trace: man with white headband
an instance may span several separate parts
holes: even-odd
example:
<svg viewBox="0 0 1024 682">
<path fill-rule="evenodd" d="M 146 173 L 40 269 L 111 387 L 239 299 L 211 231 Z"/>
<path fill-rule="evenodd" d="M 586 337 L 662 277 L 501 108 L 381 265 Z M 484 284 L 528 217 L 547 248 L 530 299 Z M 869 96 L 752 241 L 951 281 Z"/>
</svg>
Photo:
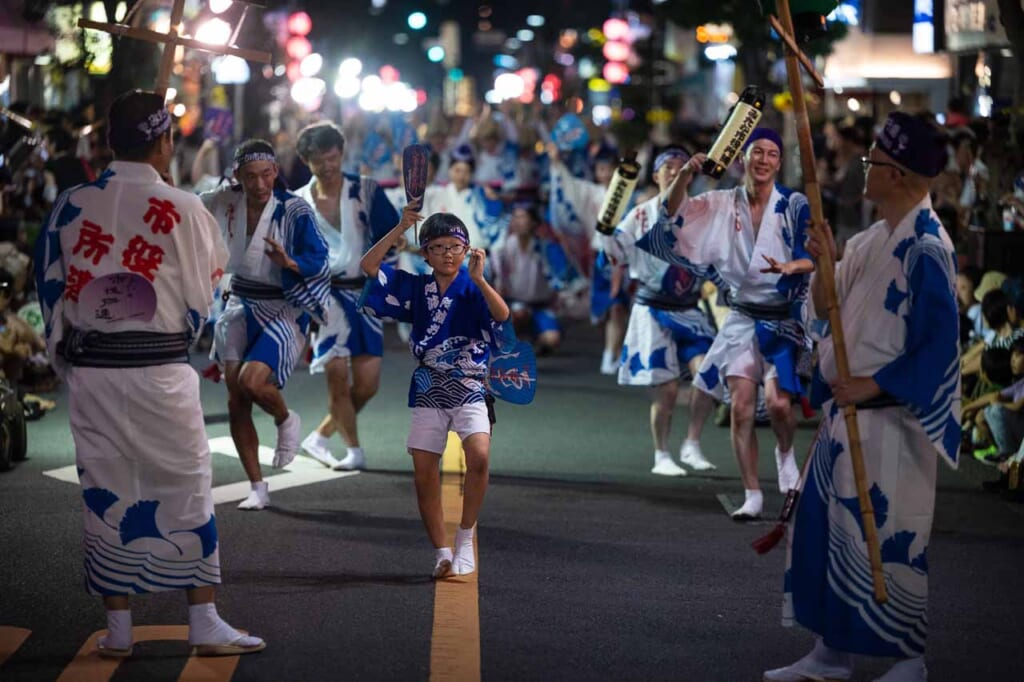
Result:
<svg viewBox="0 0 1024 682">
<path fill-rule="evenodd" d="M 668 442 L 681 377 L 687 372 L 694 377 L 715 336 L 715 331 L 708 318 L 698 307 L 704 274 L 669 264 L 637 248 L 637 244 L 657 221 L 661 199 L 654 197 L 633 209 L 610 236 L 604 237 L 604 249 L 615 265 L 628 264 L 630 277 L 640 283 L 629 319 L 618 372 L 618 384 L 650 387 L 652 391 L 650 423 L 655 449 L 653 474 L 669 476 L 685 476 L 688 472 L 673 461 Z M 714 469 L 701 452 L 699 441 L 703 426 L 714 407 L 714 401 L 701 391 L 691 391 L 691 413 L 687 436 L 680 450 L 680 462 L 699 472 Z M 662 152 L 654 162 L 654 178 L 662 193 L 668 189 L 689 158 L 681 147 L 672 146 Z"/>
<path fill-rule="evenodd" d="M 699 153 L 687 163 L 667 193 L 657 224 L 641 247 L 674 264 L 700 272 L 712 266 L 726 284 L 731 308 L 700 368 L 695 384 L 721 401 L 727 387 L 731 401 L 731 437 L 745 491 L 744 504 L 731 515 L 738 522 L 760 518 L 764 500 L 758 480 L 758 451 L 754 424 L 758 387 L 762 386 L 777 445 L 775 453 L 781 493 L 799 484 L 799 471 L 792 451 L 796 423 L 791 402 L 803 392 L 797 370 L 798 351 L 811 348 L 802 323 L 801 313 L 813 264 L 804 246 L 809 215 L 806 196 L 775 184 L 781 166 L 783 145 L 777 132 L 761 127 L 753 132 L 744 152 L 744 184 L 732 190 L 716 190 L 689 198 L 687 187 L 707 157 Z"/>
<path fill-rule="evenodd" d="M 301 427 L 299 415 L 288 409 L 281 392 L 304 348 L 311 317 L 323 319 L 330 298 L 330 280 L 327 245 L 317 228 L 311 207 L 302 199 L 276 186 L 279 171 L 273 148 L 263 140 L 246 140 L 235 150 L 234 177 L 238 184 L 199 195 L 217 220 L 229 249 L 230 298 L 215 327 L 212 357 L 222 366 L 228 390 L 229 419 L 232 438 L 253 491 L 238 507 L 244 510 L 260 510 L 271 504 L 267 484 L 263 479 L 258 459 L 259 439 L 251 416 L 254 403 L 274 418 L 277 434 L 273 466 L 285 467 L 298 453 Z"/>
<path fill-rule="evenodd" d="M 59 197 L 38 241 L 37 277 L 50 361 L 68 383 L 70 419 L 78 474 L 82 486 L 86 590 L 104 599 L 108 632 L 96 641 L 100 656 L 127 657 L 133 653 L 133 634 L 129 595 L 185 589 L 189 605 L 189 642 L 197 655 L 245 654 L 265 648 L 262 639 L 241 634 L 219 618 L 214 602 L 215 585 L 221 584 L 218 535 L 211 487 L 212 473 L 197 373 L 189 364 L 189 345 L 203 326 L 228 257 L 216 223 L 195 195 L 172 188 L 162 181 L 174 154 L 170 118 L 162 94 L 133 90 L 115 99 L 109 113 L 109 142 L 116 159 L 96 181 L 67 190 Z"/>
</svg>

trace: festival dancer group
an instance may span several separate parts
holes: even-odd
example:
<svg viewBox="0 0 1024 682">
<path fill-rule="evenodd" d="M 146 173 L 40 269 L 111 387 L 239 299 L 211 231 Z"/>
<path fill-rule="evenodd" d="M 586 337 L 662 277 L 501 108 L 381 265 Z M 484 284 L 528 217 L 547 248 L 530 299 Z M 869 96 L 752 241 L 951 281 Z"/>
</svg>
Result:
<svg viewBox="0 0 1024 682">
<path fill-rule="evenodd" d="M 259 511 L 271 503 L 260 473 L 253 404 L 273 417 L 277 430 L 273 466 L 284 467 L 301 451 L 332 469 L 365 468 L 355 417 L 377 391 L 382 366 L 381 319 L 404 322 L 417 366 L 410 385 L 411 425 L 408 440 L 420 513 L 434 550 L 434 578 L 475 573 L 473 536 L 487 486 L 492 417 L 486 378 L 489 356 L 515 344 L 513 309 L 498 291 L 512 291 L 528 305 L 546 297 L 538 267 L 500 266 L 497 288 L 484 266 L 504 248 L 504 222 L 496 196 L 471 184 L 472 150 L 456 147 L 448 158 L 451 182 L 398 211 L 371 177 L 341 173 L 346 141 L 338 127 L 323 122 L 301 131 L 297 149 L 314 178 L 293 194 L 282 188 L 273 147 L 259 140 L 244 141 L 235 152 L 232 184 L 196 198 L 163 182 L 174 149 L 162 97 L 136 90 L 117 99 L 110 112 L 110 141 L 118 159 L 98 180 L 61 194 L 39 240 L 38 274 L 49 352 L 69 383 L 72 432 L 83 491 L 87 589 L 105 601 L 109 633 L 98 644 L 103 656 L 132 654 L 130 594 L 184 589 L 189 601 L 190 642 L 199 656 L 261 651 L 264 641 L 232 629 L 217 615 L 212 596 L 221 578 L 209 459 L 196 373 L 188 366 L 188 348 L 210 314 L 220 278 L 229 273 L 225 306 L 215 322 L 213 353 L 226 378 L 231 432 L 253 491 L 238 508 Z M 867 157 L 866 195 L 879 206 L 882 220 L 850 241 L 836 271 L 836 293 L 846 327 L 852 377 L 839 378 L 830 335 L 819 338 L 814 387 L 821 390 L 823 419 L 803 482 L 793 454 L 794 401 L 806 392 L 798 361 L 811 350 L 811 321 L 826 316 L 830 303 L 814 262 L 835 247 L 828 225 L 811 225 L 806 196 L 776 184 L 785 146 L 776 132 L 760 127 L 746 143 L 742 186 L 690 196 L 687 189 L 706 157 L 669 146 L 653 162 L 658 195 L 632 209 L 613 233 L 594 242 L 638 284 L 617 368 L 620 384 L 650 387 L 655 475 L 686 475 L 669 450 L 668 437 L 680 379 L 692 379 L 691 420 L 678 460 L 696 472 L 714 468 L 698 445 L 702 428 L 716 401 L 730 401 L 732 443 L 746 494 L 735 520 L 759 519 L 763 511 L 754 420 L 759 392 L 768 406 L 781 492 L 803 486 L 787 558 L 784 617 L 817 635 L 812 653 L 791 666 L 765 672 L 765 680 L 850 679 L 853 654 L 901 658 L 881 680 L 924 680 L 928 540 L 933 509 L 937 454 L 955 461 L 959 438 L 959 378 L 952 248 L 928 200 L 928 181 L 942 168 L 946 150 L 926 120 L 898 112 L 890 115 Z M 857 405 L 872 496 L 885 511 L 876 516 L 890 601 L 875 603 L 841 407 Z M 299 360 L 314 322 L 312 370 L 327 376 L 328 414 L 303 440 L 300 416 L 288 408 L 281 392 Z M 445 534 L 440 502 L 439 463 L 450 430 L 462 439 L 467 465 L 462 517 L 452 546 Z M 716 283 L 731 309 L 718 332 L 698 306 L 704 280 Z M 532 254 L 537 212 L 522 204 L 511 253 Z M 415 274 L 395 266 L 398 250 L 417 250 L 424 263 Z M 586 193 L 559 191 L 562 215 L 580 213 L 572 198 Z M 328 443 L 337 431 L 349 449 L 336 460 Z M 508 281 L 529 270 L 534 286 Z M 405 245 L 411 228 L 419 244 Z"/>
</svg>

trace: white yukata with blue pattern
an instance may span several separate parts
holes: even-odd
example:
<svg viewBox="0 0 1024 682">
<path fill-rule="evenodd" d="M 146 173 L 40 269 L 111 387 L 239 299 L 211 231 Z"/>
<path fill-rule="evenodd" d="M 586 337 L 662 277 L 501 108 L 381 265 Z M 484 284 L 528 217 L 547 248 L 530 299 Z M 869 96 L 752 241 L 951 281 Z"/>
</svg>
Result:
<svg viewBox="0 0 1024 682">
<path fill-rule="evenodd" d="M 331 278 L 357 280 L 364 277 L 359 265 L 362 255 L 399 222 L 398 212 L 376 181 L 369 177 L 350 174 L 345 174 L 339 206 L 340 229 L 331 224 L 316 210 L 313 189 L 317 182 L 315 177 L 306 185 L 296 190 L 296 194 L 305 200 L 313 211 L 318 229 L 328 246 Z M 363 287 L 344 288 L 331 286 L 332 303 L 313 339 L 313 360 L 310 365 L 310 373 L 325 373 L 327 364 L 333 359 L 365 355 L 380 357 L 383 353 L 383 328 L 380 320 L 360 312 L 358 303 Z"/>
<path fill-rule="evenodd" d="M 764 255 L 783 262 L 810 257 L 805 248 L 809 211 L 806 196 L 775 184 L 755 236 L 747 190 L 742 186 L 727 190 L 711 191 L 686 199 L 675 216 L 668 216 L 666 206 L 661 207 L 657 225 L 638 246 L 673 264 L 704 274 L 711 266 L 728 289 L 730 300 L 749 304 L 790 307 L 790 318 L 781 320 L 756 320 L 734 309 L 729 312 L 702 364 L 694 384 L 720 401 L 724 399 L 727 376 L 744 376 L 758 383 L 777 377 L 780 388 L 795 396 L 803 393 L 797 370 L 798 351 L 810 349 L 810 340 L 804 329 L 802 318 L 810 275 L 783 275 L 759 272 L 767 265 Z M 764 369 L 763 376 L 750 375 L 748 367 L 729 367 L 731 363 L 748 352 Z"/>
<path fill-rule="evenodd" d="M 697 307 L 680 310 L 662 309 L 641 303 L 638 296 L 632 307 L 620 360 L 618 379 L 620 385 L 655 386 L 689 375 L 687 364 L 691 359 L 708 351 L 715 336 L 715 331 L 707 316 Z M 611 235 L 603 237 L 604 250 L 615 264 L 628 263 L 630 277 L 667 300 L 698 301 L 705 274 L 670 264 L 641 249 L 637 245 L 657 221 L 660 209 L 660 199 L 656 196 L 633 209 Z"/>
<path fill-rule="evenodd" d="M 96 181 L 70 189 L 58 198 L 37 243 L 36 272 L 49 356 L 56 370 L 66 379 L 69 389 L 69 414 L 83 501 L 85 587 L 91 595 L 110 596 L 196 588 L 220 583 L 220 562 L 212 493 L 210 455 L 200 400 L 199 377 L 189 364 L 181 362 L 142 367 L 107 368 L 66 365 L 56 346 L 70 329 L 108 333 L 135 331 L 194 335 L 202 328 L 213 301 L 213 292 L 227 262 L 227 252 L 215 221 L 195 195 L 167 186 L 152 165 L 115 160 Z M 89 284 L 114 275 L 138 276 L 135 286 L 148 279 L 155 304 L 123 317 L 111 312 L 109 295 L 119 295 L 110 279 L 104 280 L 104 299 L 89 294 Z"/>
<path fill-rule="evenodd" d="M 225 187 L 199 195 L 219 223 L 230 254 L 227 270 L 231 275 L 283 290 L 284 299 L 255 299 L 232 294 L 216 324 L 211 357 L 223 367 L 223 363 L 257 361 L 270 366 L 277 386 L 283 389 L 305 346 L 311 316 L 322 320 L 326 314 L 330 297 L 330 278 L 327 245 L 316 226 L 313 213 L 306 201 L 284 190 L 276 189 L 265 206 L 253 235 L 247 236 L 247 212 L 244 192 L 232 187 Z M 279 242 L 299 267 L 299 274 L 280 268 L 267 257 L 265 236 Z"/>
<path fill-rule="evenodd" d="M 928 566 L 927 553 L 933 517 L 937 457 L 956 465 L 960 436 L 960 376 L 954 250 L 927 197 L 892 230 L 883 220 L 850 240 L 836 271 L 836 289 L 845 333 L 851 376 L 871 376 L 900 406 L 857 410 L 863 456 L 881 551 L 888 603 L 874 602 L 871 576 L 843 415 L 830 397 L 824 404 L 824 422 L 813 447 L 811 467 L 797 509 L 791 536 L 785 577 L 784 624 L 798 623 L 820 635 L 828 646 L 847 652 L 876 656 L 913 657 L 924 653 L 927 630 Z M 831 336 L 819 344 L 819 371 L 813 395 L 838 378 Z"/>
</svg>

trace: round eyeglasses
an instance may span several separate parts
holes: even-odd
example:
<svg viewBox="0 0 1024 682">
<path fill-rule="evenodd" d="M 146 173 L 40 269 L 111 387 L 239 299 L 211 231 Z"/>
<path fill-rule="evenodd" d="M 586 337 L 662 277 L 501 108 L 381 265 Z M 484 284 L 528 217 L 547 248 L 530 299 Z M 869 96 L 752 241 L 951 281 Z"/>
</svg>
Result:
<svg viewBox="0 0 1024 682">
<path fill-rule="evenodd" d="M 861 162 L 865 173 L 867 172 L 870 166 L 886 166 L 895 168 L 901 175 L 905 175 L 905 171 L 896 164 L 895 163 L 873 160 L 868 157 L 861 157 Z"/>
<path fill-rule="evenodd" d="M 449 252 L 456 256 L 463 254 L 468 249 L 467 245 L 460 243 L 450 245 L 434 244 L 427 245 L 428 252 L 432 255 L 443 255 Z"/>
</svg>

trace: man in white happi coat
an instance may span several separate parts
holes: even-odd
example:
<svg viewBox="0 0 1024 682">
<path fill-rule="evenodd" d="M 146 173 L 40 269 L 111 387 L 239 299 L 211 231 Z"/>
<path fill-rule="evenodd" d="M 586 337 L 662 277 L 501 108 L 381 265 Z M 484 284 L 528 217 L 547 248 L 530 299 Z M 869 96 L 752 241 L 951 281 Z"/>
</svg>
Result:
<svg viewBox="0 0 1024 682">
<path fill-rule="evenodd" d="M 234 177 L 238 184 L 199 195 L 218 222 L 229 250 L 230 298 L 215 327 L 212 355 L 223 368 L 228 394 L 229 419 L 232 438 L 253 490 L 238 507 L 243 510 L 260 510 L 270 504 L 268 483 L 263 480 L 258 459 L 259 440 L 252 418 L 253 403 L 273 417 L 278 431 L 273 463 L 277 469 L 288 465 L 298 453 L 301 423 L 298 413 L 289 410 L 281 393 L 305 346 L 311 318 L 324 318 L 330 295 L 327 246 L 317 229 L 311 207 L 302 199 L 282 189 L 277 183 L 279 170 L 273 148 L 263 140 L 246 140 L 235 150 Z"/>
<path fill-rule="evenodd" d="M 801 322 L 801 309 L 806 297 L 808 274 L 814 268 L 804 246 L 809 213 L 806 196 L 775 184 L 782 161 L 782 140 L 775 131 L 761 127 L 753 132 L 744 153 L 744 184 L 731 190 L 711 191 L 689 198 L 686 186 L 707 158 L 702 153 L 694 156 L 680 174 L 644 247 L 672 263 L 699 271 L 712 266 L 727 287 L 731 309 L 704 359 L 695 382 L 696 386 L 722 400 L 727 386 L 731 401 L 731 438 L 745 491 L 744 504 L 732 514 L 736 521 L 759 519 L 764 504 L 758 478 L 758 451 L 754 425 L 758 386 L 763 385 L 766 404 L 777 441 L 776 454 L 780 491 L 785 492 L 798 483 L 799 475 L 792 449 L 796 423 L 791 401 L 803 392 L 797 369 L 798 352 L 809 349 L 810 342 Z"/>
<path fill-rule="evenodd" d="M 651 387 L 650 425 L 655 448 L 653 474 L 685 477 L 687 470 L 675 464 L 667 447 L 679 388 L 679 381 L 687 372 L 694 378 L 715 336 L 715 331 L 709 319 L 699 307 L 701 288 L 706 273 L 669 264 L 638 248 L 638 244 L 656 223 L 661 207 L 661 196 L 656 196 L 634 208 L 611 235 L 603 238 L 604 248 L 614 265 L 628 264 L 630 277 L 640 283 L 630 315 L 618 370 L 618 384 Z M 698 471 L 717 468 L 705 458 L 700 448 L 699 441 L 703 427 L 714 406 L 714 400 L 704 392 L 692 390 L 690 397 L 690 421 L 686 438 L 680 448 L 680 462 Z M 669 146 L 654 161 L 654 178 L 661 192 L 667 191 L 690 158 L 680 146 Z"/>
<path fill-rule="evenodd" d="M 85 586 L 90 593 L 103 598 L 109 631 L 96 642 L 101 656 L 124 657 L 132 654 L 133 637 L 129 595 L 185 589 L 189 604 L 189 641 L 198 655 L 239 654 L 262 650 L 263 640 L 240 634 L 217 616 L 213 587 L 221 582 L 218 538 L 211 487 L 210 455 L 201 406 L 198 375 L 189 364 L 188 347 L 209 314 L 215 288 L 227 261 L 227 252 L 214 220 L 195 196 L 169 186 L 163 182 L 173 156 L 171 119 L 162 95 L 136 90 L 116 98 L 109 113 L 109 141 L 116 159 L 96 181 L 72 188 L 60 195 L 37 243 L 37 278 L 51 363 L 68 383 L 70 420 L 84 504 Z"/>
<path fill-rule="evenodd" d="M 328 122 L 320 122 L 306 127 L 298 134 L 297 153 L 313 174 L 309 183 L 296 191 L 313 209 L 317 227 L 330 249 L 331 305 L 323 322 L 313 338 L 313 360 L 309 371 L 325 374 L 328 388 L 328 413 L 302 443 L 302 450 L 326 466 L 339 470 L 365 469 L 365 455 L 358 436 L 357 416 L 379 389 L 383 343 L 382 321 L 362 312 L 358 304 L 366 279 L 358 265 L 363 254 L 398 223 L 399 216 L 382 189 L 371 177 L 342 173 L 346 142 L 340 128 Z M 346 456 L 339 461 L 335 459 L 329 448 L 329 440 L 337 430 L 347 445 Z"/>
<path fill-rule="evenodd" d="M 889 116 L 865 160 L 865 198 L 877 203 L 882 219 L 849 240 L 836 272 L 836 294 L 844 330 L 851 377 L 839 380 L 831 335 L 820 342 L 814 397 L 822 389 L 824 420 L 813 447 L 811 464 L 795 516 L 785 577 L 784 624 L 798 623 L 818 636 L 812 652 L 792 665 L 764 673 L 770 682 L 852 678 L 854 654 L 900 659 L 879 680 L 883 682 L 922 682 L 928 678 L 923 657 L 927 635 L 928 547 L 934 510 L 937 458 L 956 466 L 960 437 L 961 397 L 955 251 L 930 202 L 929 183 L 945 166 L 947 155 L 943 133 L 925 118 L 894 111 Z M 872 580 L 844 416 L 839 408 L 855 403 L 867 484 L 872 501 L 888 601 L 881 605 L 873 599 Z M 826 320 L 828 303 L 820 277 L 813 277 L 808 315 Z M 826 248 L 835 253 L 833 237 L 828 229 L 813 230 L 808 249 L 818 255 Z"/>
</svg>

